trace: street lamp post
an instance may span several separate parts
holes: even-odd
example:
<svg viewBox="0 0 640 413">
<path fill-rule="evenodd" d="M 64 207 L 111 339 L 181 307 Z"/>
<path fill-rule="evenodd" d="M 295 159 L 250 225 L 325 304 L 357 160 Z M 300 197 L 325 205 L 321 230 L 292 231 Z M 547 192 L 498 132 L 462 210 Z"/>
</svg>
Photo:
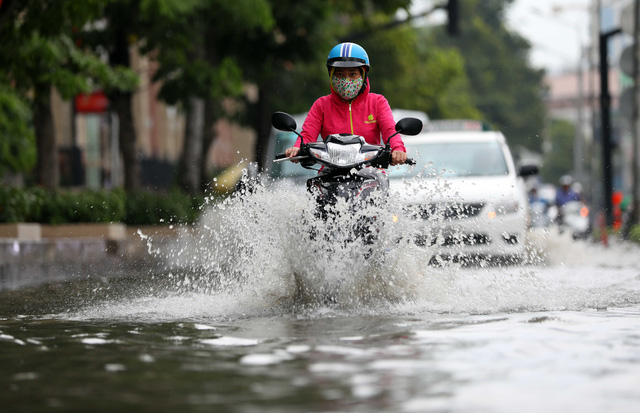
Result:
<svg viewBox="0 0 640 413">
<path fill-rule="evenodd" d="M 611 140 L 611 132 L 610 113 L 611 97 L 609 92 L 608 71 L 609 73 L 608 56 L 608 41 L 610 37 L 621 32 L 620 28 L 599 34 L 600 81 L 600 97 L 601 119 L 601 132 L 603 180 L 604 208 L 606 220 L 606 225 L 609 227 L 613 225 L 612 188 Z"/>
</svg>

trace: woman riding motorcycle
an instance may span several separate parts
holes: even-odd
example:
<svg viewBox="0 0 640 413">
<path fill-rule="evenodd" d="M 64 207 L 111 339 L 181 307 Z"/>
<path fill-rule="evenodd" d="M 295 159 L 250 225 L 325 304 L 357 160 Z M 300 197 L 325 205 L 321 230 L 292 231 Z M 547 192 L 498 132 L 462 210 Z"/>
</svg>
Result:
<svg viewBox="0 0 640 413">
<path fill-rule="evenodd" d="M 326 65 L 330 79 L 331 94 L 319 98 L 312 106 L 303 125 L 301 134 L 305 143 L 315 142 L 320 134 L 324 140 L 329 134 L 349 133 L 363 136 L 368 144 L 381 145 L 381 137 L 384 144 L 388 143 L 384 140 L 395 133 L 395 122 L 387 99 L 379 94 L 371 93 L 368 74 L 370 67 L 368 55 L 362 47 L 354 43 L 341 43 L 332 48 L 328 56 Z M 407 159 L 406 150 L 399 134 L 390 139 L 391 152 L 391 165 L 403 164 Z M 298 154 L 301 142 L 299 138 L 295 145 L 284 152 L 288 158 L 294 157 Z"/>
</svg>

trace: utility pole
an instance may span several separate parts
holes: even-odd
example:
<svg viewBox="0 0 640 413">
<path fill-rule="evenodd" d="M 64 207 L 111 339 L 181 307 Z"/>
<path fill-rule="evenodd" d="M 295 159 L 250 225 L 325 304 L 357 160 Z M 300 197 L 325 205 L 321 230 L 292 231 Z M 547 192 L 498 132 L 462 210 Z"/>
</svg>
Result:
<svg viewBox="0 0 640 413">
<path fill-rule="evenodd" d="M 640 52 L 638 43 L 640 34 L 640 0 L 635 0 L 634 9 L 633 32 L 633 64 L 632 68 L 633 72 L 633 99 L 631 128 L 632 130 L 632 200 L 630 222 L 627 228 L 638 223 L 639 219 L 639 208 L 640 206 L 638 188 L 639 182 L 638 160 L 639 150 L 638 148 L 639 144 L 638 139 L 640 138 L 638 128 L 640 113 L 638 98 L 640 87 L 640 67 L 639 69 Z"/>
<path fill-rule="evenodd" d="M 577 68 L 578 93 L 577 104 L 577 124 L 574 139 L 574 170 L 577 181 L 584 185 L 585 183 L 585 173 L 584 164 L 585 160 L 584 151 L 584 108 L 585 104 L 584 93 L 583 65 L 584 47 L 580 41 L 580 51 Z"/>
<path fill-rule="evenodd" d="M 611 101 L 608 78 L 609 71 L 608 58 L 608 41 L 611 36 L 621 33 L 621 29 L 617 28 L 604 33 L 600 33 L 599 37 L 600 71 L 600 97 L 601 119 L 601 132 L 603 181 L 604 209 L 607 227 L 613 226 L 612 185 L 611 138 L 611 132 L 610 111 Z"/>
<path fill-rule="evenodd" d="M 457 36 L 459 33 L 459 26 L 458 28 L 459 17 L 458 0 L 448 0 L 446 7 L 448 16 L 448 20 L 447 29 L 449 35 L 453 36 Z"/>
</svg>

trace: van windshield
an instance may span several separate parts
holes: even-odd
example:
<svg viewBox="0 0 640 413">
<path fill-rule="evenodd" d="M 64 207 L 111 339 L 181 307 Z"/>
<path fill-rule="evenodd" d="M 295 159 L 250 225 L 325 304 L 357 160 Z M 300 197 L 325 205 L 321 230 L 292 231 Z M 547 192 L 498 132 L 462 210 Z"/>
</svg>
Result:
<svg viewBox="0 0 640 413">
<path fill-rule="evenodd" d="M 428 178 L 437 177 L 497 176 L 502 175 L 508 175 L 508 168 L 499 142 L 465 142 L 429 143 L 415 144 L 405 141 L 408 156 L 415 158 L 417 166 L 404 165 L 390 169 L 390 178 L 403 178 L 417 176 Z"/>
<path fill-rule="evenodd" d="M 300 164 L 293 163 L 288 161 L 284 161 L 282 162 L 273 162 L 270 167 L 270 171 L 269 173 L 272 178 L 312 177 L 317 175 L 317 171 L 303 168 Z M 295 144 L 297 137 L 294 133 L 288 132 L 280 132 L 276 134 L 275 139 L 274 154 L 284 153 L 285 150 Z"/>
</svg>

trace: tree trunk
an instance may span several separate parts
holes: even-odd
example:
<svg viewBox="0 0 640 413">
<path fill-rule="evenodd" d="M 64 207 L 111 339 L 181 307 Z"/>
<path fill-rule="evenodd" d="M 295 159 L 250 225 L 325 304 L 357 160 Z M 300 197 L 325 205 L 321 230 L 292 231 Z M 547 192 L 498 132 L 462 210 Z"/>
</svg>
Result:
<svg viewBox="0 0 640 413">
<path fill-rule="evenodd" d="M 137 156 L 136 143 L 136 135 L 132 111 L 132 94 L 128 92 L 113 94 L 110 97 L 113 108 L 118 116 L 119 126 L 118 137 L 120 149 L 123 158 L 124 174 L 124 187 L 127 192 L 139 189 L 140 185 L 140 168 Z"/>
<path fill-rule="evenodd" d="M 13 10 L 17 4 L 17 0 L 5 0 L 0 2 L 0 30 L 2 30 L 7 22 L 13 17 Z"/>
<path fill-rule="evenodd" d="M 35 173 L 36 182 L 46 189 L 53 190 L 57 188 L 58 184 L 58 155 L 52 114 L 51 109 L 51 95 L 49 86 L 41 86 L 36 89 L 35 94 L 35 99 L 33 114 L 33 119 L 37 145 L 37 161 Z"/>
<path fill-rule="evenodd" d="M 259 91 L 258 100 L 256 104 L 256 129 L 257 133 L 255 145 L 255 158 L 257 162 L 259 170 L 263 170 L 267 161 L 266 157 L 268 146 L 269 136 L 271 132 L 271 106 L 269 103 L 270 99 L 269 98 L 271 89 L 266 81 Z"/>
<path fill-rule="evenodd" d="M 140 186 L 140 168 L 136 151 L 136 146 L 137 136 L 134 125 L 132 107 L 132 93 L 117 90 L 110 93 L 109 98 L 119 118 L 119 140 L 120 150 L 123 158 L 124 176 L 124 186 L 126 191 L 137 190 Z M 130 61 L 128 31 L 127 27 L 117 26 L 116 31 L 115 48 L 109 53 L 109 61 L 111 65 L 116 66 L 130 67 Z"/>
<path fill-rule="evenodd" d="M 203 128 L 202 151 L 202 156 L 200 169 L 201 179 L 200 178 L 201 185 L 201 189 L 204 193 L 211 185 L 210 177 L 208 176 L 207 165 L 207 160 L 209 151 L 213 143 L 217 137 L 215 129 L 215 124 L 217 119 L 215 115 L 215 105 L 212 97 L 207 97 L 204 102 L 204 121 Z"/>
<path fill-rule="evenodd" d="M 202 163 L 203 134 L 204 116 L 204 101 L 202 98 L 190 97 L 186 116 L 185 135 L 182 155 L 179 181 L 186 192 L 193 195 L 200 192 L 200 184 L 201 174 L 200 167 Z"/>
</svg>

